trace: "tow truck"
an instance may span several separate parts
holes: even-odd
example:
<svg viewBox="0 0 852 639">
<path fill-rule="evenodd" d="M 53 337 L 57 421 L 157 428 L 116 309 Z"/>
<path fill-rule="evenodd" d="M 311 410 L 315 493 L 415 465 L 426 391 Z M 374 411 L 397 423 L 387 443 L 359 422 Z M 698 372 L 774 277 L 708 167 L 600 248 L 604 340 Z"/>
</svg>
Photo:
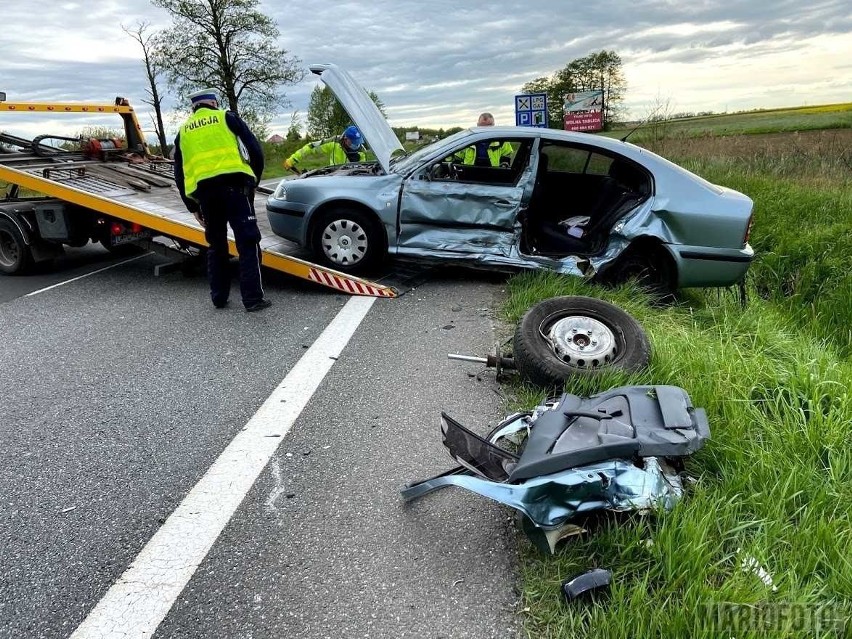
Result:
<svg viewBox="0 0 852 639">
<path fill-rule="evenodd" d="M 0 197 L 0 272 L 11 275 L 27 273 L 36 263 L 53 260 L 64 252 L 64 246 L 82 246 L 93 241 L 116 253 L 142 249 L 171 257 L 196 258 L 206 247 L 203 227 L 185 208 L 175 185 L 173 160 L 151 154 L 133 108 L 127 99 L 118 96 L 113 104 L 93 103 L 6 102 L 6 94 L 0 91 L 0 187 L 6 190 Z M 263 266 L 349 294 L 391 298 L 400 295 L 399 279 L 392 274 L 374 282 L 313 263 L 301 248 L 273 234 L 266 217 L 258 215 Z M 77 138 L 43 135 L 28 139 L 2 132 L 5 116 L 24 114 L 116 114 L 123 120 L 124 138 Z M 273 190 L 261 186 L 256 190 L 255 209 L 264 210 L 265 199 Z M 229 235 L 229 252 L 237 255 L 233 235 Z"/>
</svg>

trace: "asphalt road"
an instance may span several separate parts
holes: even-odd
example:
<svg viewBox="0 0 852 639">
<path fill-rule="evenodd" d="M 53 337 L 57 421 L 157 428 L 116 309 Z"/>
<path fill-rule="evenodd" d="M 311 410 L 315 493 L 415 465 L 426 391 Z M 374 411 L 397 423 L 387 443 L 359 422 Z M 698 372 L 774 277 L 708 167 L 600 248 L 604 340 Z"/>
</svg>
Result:
<svg viewBox="0 0 852 639">
<path fill-rule="evenodd" d="M 91 244 L 78 248 L 66 247 L 64 255 L 51 262 L 43 262 L 35 266 L 33 273 L 25 277 L 3 277 L 0 281 L 0 303 L 4 303 L 26 294 L 76 277 L 85 275 L 119 262 L 126 258 L 117 257 L 111 254 L 99 245 Z"/>
<path fill-rule="evenodd" d="M 92 251 L 69 270 L 0 280 L 0 438 L 0 637 L 67 637 L 75 630 L 349 299 L 307 283 L 267 273 L 266 289 L 275 306 L 259 314 L 245 314 L 238 303 L 223 312 L 211 308 L 204 279 L 174 274 L 154 278 L 153 267 L 161 258 L 149 255 L 27 298 L 23 294 L 110 265 L 112 258 Z M 493 311 L 505 288 L 500 280 L 467 275 L 433 280 L 395 300 L 377 300 L 157 630 L 156 637 L 511 637 L 517 633 L 513 525 L 509 511 L 459 491 L 445 490 L 409 507 L 401 504 L 397 490 L 407 482 L 450 467 L 441 443 L 437 420 L 442 409 L 482 433 L 501 415 L 501 399 L 491 371 L 477 379 L 475 366 L 446 360 L 447 352 L 484 353 L 494 344 Z"/>
</svg>

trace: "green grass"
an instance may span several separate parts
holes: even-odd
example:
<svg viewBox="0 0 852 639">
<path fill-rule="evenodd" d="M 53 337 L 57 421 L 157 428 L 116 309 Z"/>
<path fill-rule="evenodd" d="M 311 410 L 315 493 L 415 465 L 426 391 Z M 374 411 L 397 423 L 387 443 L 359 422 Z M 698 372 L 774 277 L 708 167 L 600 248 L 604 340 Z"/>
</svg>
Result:
<svg viewBox="0 0 852 639">
<path fill-rule="evenodd" d="M 677 307 L 649 307 L 642 295 L 631 289 L 604 290 L 567 277 L 538 273 L 521 275 L 511 280 L 506 315 L 513 322 L 535 301 L 560 294 L 590 294 L 616 303 L 641 320 L 654 344 L 650 371 L 630 376 L 617 373 L 595 382 L 569 383 L 568 391 L 585 394 L 623 383 L 679 385 L 687 389 L 696 405 L 707 409 L 713 435 L 711 441 L 688 461 L 687 471 L 699 481 L 673 511 L 654 515 L 604 518 L 586 535 L 564 544 L 553 557 L 540 554 L 522 542 L 521 568 L 526 626 L 529 637 L 717 637 L 705 616 L 704 604 L 715 602 L 789 602 L 848 605 L 852 600 L 852 420 L 852 365 L 831 347 L 808 338 L 783 310 L 754 296 L 744 309 L 730 292 L 690 292 Z M 610 600 L 604 604 L 566 606 L 559 597 L 560 580 L 596 565 L 613 570 L 615 582 Z M 737 548 L 761 561 L 780 589 L 774 594 L 754 576 L 738 570 Z M 521 388 L 518 404 L 529 405 L 542 398 L 535 389 Z"/>
<path fill-rule="evenodd" d="M 712 181 L 746 193 L 755 201 L 755 221 L 750 240 L 756 251 L 757 259 L 750 272 L 753 296 L 775 303 L 808 339 L 830 344 L 842 358 L 852 357 L 852 175 L 847 175 L 845 180 L 838 176 L 830 186 L 820 186 L 809 181 L 785 176 L 788 172 L 796 170 L 795 160 L 786 168 L 779 163 L 774 169 L 746 160 L 735 162 L 721 162 L 711 159 L 681 158 L 682 164 Z M 800 176 L 807 172 L 800 162 L 798 169 Z M 824 175 L 829 169 L 819 171 Z"/>
<path fill-rule="evenodd" d="M 693 137 L 738 135 L 848 128 L 852 128 L 852 103 L 765 110 L 740 113 L 714 115 L 668 120 L 661 122 L 648 123 L 631 135 L 630 140 L 640 145 L 650 139 L 657 139 L 661 136 L 674 137 Z M 604 135 L 621 138 L 633 128 L 631 126 L 608 132 Z"/>
</svg>

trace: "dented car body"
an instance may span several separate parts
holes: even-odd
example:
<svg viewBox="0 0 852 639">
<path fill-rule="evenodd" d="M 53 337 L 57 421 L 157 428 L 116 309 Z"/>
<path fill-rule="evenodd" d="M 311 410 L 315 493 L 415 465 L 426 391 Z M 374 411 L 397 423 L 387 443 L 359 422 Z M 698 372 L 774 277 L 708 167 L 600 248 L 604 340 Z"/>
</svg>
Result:
<svg viewBox="0 0 852 639">
<path fill-rule="evenodd" d="M 394 133 L 368 96 L 346 72 L 330 64 L 311 67 L 331 88 L 365 136 L 378 161 L 329 167 L 282 181 L 266 205 L 272 231 L 313 251 L 319 259 L 343 271 L 358 270 L 386 255 L 443 261 L 459 260 L 489 268 L 541 268 L 590 277 L 626 270 L 625 276 L 651 270 L 671 288 L 699 286 L 726 286 L 742 280 L 754 255 L 748 241 L 753 203 L 746 195 L 711 183 L 655 154 L 627 142 L 581 133 L 525 127 L 481 127 L 468 129 L 406 155 Z M 463 165 L 458 158 L 471 146 L 509 142 L 514 152 L 508 166 Z"/>
<path fill-rule="evenodd" d="M 699 449 L 711 434 L 704 409 L 693 407 L 687 392 L 676 386 L 621 386 L 588 398 L 567 394 L 532 411 L 509 416 L 485 438 L 481 438 L 445 414 L 441 415 L 443 443 L 459 466 L 429 479 L 411 484 L 401 491 L 404 501 L 411 501 L 445 487 L 456 486 L 509 506 L 523 515 L 524 529 L 540 549 L 553 551 L 558 540 L 583 531 L 573 522 L 577 516 L 597 510 L 640 511 L 671 508 L 684 493 L 679 468 L 680 460 Z"/>
</svg>

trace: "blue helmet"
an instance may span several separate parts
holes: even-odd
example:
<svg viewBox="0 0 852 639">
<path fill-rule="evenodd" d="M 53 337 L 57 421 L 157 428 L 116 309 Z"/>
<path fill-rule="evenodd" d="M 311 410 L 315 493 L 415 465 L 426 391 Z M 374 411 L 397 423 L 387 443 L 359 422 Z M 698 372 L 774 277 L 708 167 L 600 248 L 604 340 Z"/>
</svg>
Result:
<svg viewBox="0 0 852 639">
<path fill-rule="evenodd" d="M 363 137 L 360 131 L 356 126 L 353 125 L 346 128 L 343 133 L 343 137 L 347 138 L 350 142 L 352 150 L 357 150 L 363 145 Z"/>
</svg>

